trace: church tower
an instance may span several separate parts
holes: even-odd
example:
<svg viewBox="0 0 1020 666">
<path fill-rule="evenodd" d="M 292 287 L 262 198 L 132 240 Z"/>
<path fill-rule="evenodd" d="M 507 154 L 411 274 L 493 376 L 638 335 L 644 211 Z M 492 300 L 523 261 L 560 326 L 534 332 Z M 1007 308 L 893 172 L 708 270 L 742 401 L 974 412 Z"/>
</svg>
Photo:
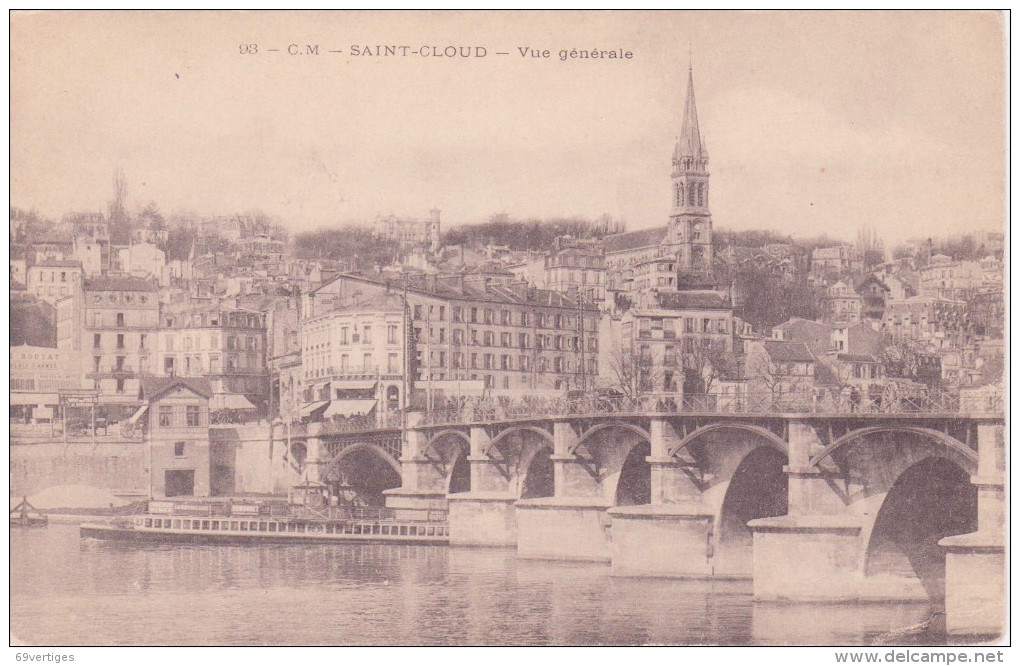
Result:
<svg viewBox="0 0 1020 666">
<path fill-rule="evenodd" d="M 679 268 L 683 272 L 695 272 L 704 273 L 710 271 L 713 259 L 712 246 L 712 221 L 709 206 L 709 186 L 708 153 L 700 134 L 695 99 L 693 80 L 693 69 L 689 66 L 686 99 L 681 131 L 675 146 L 672 161 L 672 201 L 668 241 L 677 247 Z"/>
</svg>

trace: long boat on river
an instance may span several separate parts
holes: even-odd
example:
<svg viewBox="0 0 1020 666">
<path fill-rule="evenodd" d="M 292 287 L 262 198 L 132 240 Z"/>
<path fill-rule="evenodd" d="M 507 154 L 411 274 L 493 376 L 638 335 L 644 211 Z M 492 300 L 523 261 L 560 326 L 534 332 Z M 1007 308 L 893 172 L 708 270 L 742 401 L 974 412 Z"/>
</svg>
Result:
<svg viewBox="0 0 1020 666">
<path fill-rule="evenodd" d="M 334 543 L 355 542 L 445 545 L 449 543 L 449 528 L 445 520 L 397 520 L 385 509 L 352 509 L 292 507 L 270 511 L 256 505 L 216 505 L 212 506 L 151 502 L 147 514 L 116 518 L 109 522 L 82 523 L 79 535 L 84 538 L 152 543 L 210 543 L 233 544 L 290 543 Z"/>
</svg>

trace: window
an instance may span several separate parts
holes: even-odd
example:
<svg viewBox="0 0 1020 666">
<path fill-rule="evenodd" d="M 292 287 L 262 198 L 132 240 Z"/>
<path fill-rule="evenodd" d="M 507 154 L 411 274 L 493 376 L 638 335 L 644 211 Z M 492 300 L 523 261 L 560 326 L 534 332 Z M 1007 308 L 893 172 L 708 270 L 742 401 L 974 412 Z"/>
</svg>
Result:
<svg viewBox="0 0 1020 666">
<path fill-rule="evenodd" d="M 124 334 L 117 334 L 117 339 L 116 348 L 119 349 L 124 349 L 124 341 L 125 337 Z"/>
<path fill-rule="evenodd" d="M 484 354 L 484 369 L 492 369 L 492 354 Z"/>
<path fill-rule="evenodd" d="M 507 332 L 503 332 L 501 335 L 501 346 L 506 347 L 510 347 L 511 343 L 511 334 Z"/>
<path fill-rule="evenodd" d="M 518 343 L 519 348 L 523 349 L 527 349 L 529 345 L 528 344 L 528 340 L 529 336 L 525 333 L 518 333 Z"/>
<path fill-rule="evenodd" d="M 117 313 L 116 316 L 116 326 L 119 327 L 123 327 L 125 324 L 124 313 Z"/>
<path fill-rule="evenodd" d="M 484 309 L 484 324 L 492 324 L 493 320 L 493 311 L 489 309 Z"/>
<path fill-rule="evenodd" d="M 445 306 L 441 305 L 439 307 L 439 320 L 442 321 L 445 319 Z"/>
<path fill-rule="evenodd" d="M 159 426 L 164 428 L 168 428 L 172 426 L 172 418 L 173 410 L 172 406 L 159 406 L 158 420 Z"/>
<path fill-rule="evenodd" d="M 146 349 L 147 334 L 142 333 L 144 334 L 140 334 L 140 349 Z"/>
<path fill-rule="evenodd" d="M 458 345 L 462 343 L 463 339 L 463 332 L 458 329 L 453 329 L 453 344 Z"/>
<path fill-rule="evenodd" d="M 511 321 L 511 313 L 505 310 L 501 312 L 501 325 L 510 325 Z"/>
<path fill-rule="evenodd" d="M 199 406 L 195 405 L 188 405 L 186 409 L 187 427 L 198 427 L 201 425 L 200 410 Z"/>
<path fill-rule="evenodd" d="M 101 356 L 95 356 L 93 357 L 94 363 L 94 371 L 97 372 L 100 370 Z"/>
<path fill-rule="evenodd" d="M 363 371 L 368 372 L 372 365 L 372 353 L 367 353 L 363 355 Z"/>
<path fill-rule="evenodd" d="M 398 355 L 395 353 L 389 353 L 388 356 L 388 371 L 392 373 L 399 371 L 398 362 Z"/>
<path fill-rule="evenodd" d="M 471 310 L 470 322 L 473 323 L 477 323 L 478 319 L 477 317 L 478 313 L 478 308 L 474 307 Z"/>
<path fill-rule="evenodd" d="M 126 357 L 122 356 L 116 356 L 116 364 L 115 369 L 118 371 L 124 371 L 124 362 Z"/>
<path fill-rule="evenodd" d="M 396 344 L 398 341 L 397 337 L 398 329 L 397 325 L 390 325 L 387 329 L 387 344 Z"/>
<path fill-rule="evenodd" d="M 366 325 L 363 329 L 363 343 L 371 343 L 371 333 L 372 331 L 371 326 Z"/>
<path fill-rule="evenodd" d="M 422 305 L 414 305 L 414 319 L 419 321 L 422 317 Z"/>
<path fill-rule="evenodd" d="M 478 357 L 477 353 L 472 353 L 471 356 L 471 368 L 474 369 L 478 369 Z"/>
<path fill-rule="evenodd" d="M 185 454 L 185 442 L 179 442 L 175 442 L 174 447 L 174 457 L 183 457 Z"/>
<path fill-rule="evenodd" d="M 520 326 L 530 326 L 530 318 L 528 312 L 520 312 Z"/>
<path fill-rule="evenodd" d="M 94 333 L 93 347 L 97 349 L 101 348 L 101 334 L 97 333 L 95 335 Z"/>
<path fill-rule="evenodd" d="M 494 333 L 491 331 L 485 331 L 483 335 L 484 337 L 484 346 L 494 346 Z"/>
<path fill-rule="evenodd" d="M 458 323 L 462 321 L 462 308 L 456 305 L 453 309 L 453 321 Z"/>
</svg>

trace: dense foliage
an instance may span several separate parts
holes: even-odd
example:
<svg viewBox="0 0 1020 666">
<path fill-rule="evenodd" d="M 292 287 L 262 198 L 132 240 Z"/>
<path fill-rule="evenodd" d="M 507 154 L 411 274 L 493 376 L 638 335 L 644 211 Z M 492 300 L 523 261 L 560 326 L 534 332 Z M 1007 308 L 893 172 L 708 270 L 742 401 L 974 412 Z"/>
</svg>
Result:
<svg viewBox="0 0 1020 666">
<path fill-rule="evenodd" d="M 580 217 L 568 218 L 513 220 L 506 215 L 495 215 L 484 223 L 460 226 L 445 232 L 443 239 L 445 245 L 485 246 L 490 244 L 506 246 L 513 250 L 546 250 L 550 248 L 557 237 L 569 235 L 575 238 L 603 238 L 611 227 L 609 219 L 605 216 L 595 221 Z"/>
</svg>

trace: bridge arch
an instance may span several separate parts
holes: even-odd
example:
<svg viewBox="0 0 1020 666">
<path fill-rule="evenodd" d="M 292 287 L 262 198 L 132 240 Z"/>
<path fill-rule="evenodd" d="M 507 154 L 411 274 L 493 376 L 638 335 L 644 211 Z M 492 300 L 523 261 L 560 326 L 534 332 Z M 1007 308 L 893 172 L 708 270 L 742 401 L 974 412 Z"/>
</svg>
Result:
<svg viewBox="0 0 1020 666">
<path fill-rule="evenodd" d="M 510 436 L 519 434 L 525 432 L 535 433 L 551 447 L 553 443 L 553 437 L 551 433 L 544 429 L 537 426 L 529 425 L 517 425 L 501 432 L 491 440 L 483 453 L 488 455 L 500 444 L 507 440 Z"/>
<path fill-rule="evenodd" d="M 915 426 L 891 425 L 881 425 L 862 428 L 849 432 L 833 441 L 821 452 L 810 460 L 809 465 L 816 466 L 839 450 L 845 447 L 853 446 L 864 440 L 868 435 L 881 433 L 900 434 L 915 434 L 923 437 L 930 441 L 934 441 L 945 445 L 951 458 L 966 469 L 976 470 L 978 461 L 978 454 L 965 444 L 953 437 L 941 431 L 930 428 Z"/>
<path fill-rule="evenodd" d="M 788 511 L 788 479 L 783 467 L 788 463 L 788 456 L 775 447 L 762 441 L 741 456 L 727 483 L 719 505 L 713 531 L 712 564 L 715 575 L 735 577 L 750 577 L 752 573 L 753 534 L 746 524 L 755 519 L 786 515 Z"/>
<path fill-rule="evenodd" d="M 624 422 L 611 421 L 599 424 L 585 431 L 570 448 L 568 453 L 575 454 L 578 448 L 585 444 L 597 434 L 612 429 L 621 429 L 629 431 L 637 435 L 645 441 L 650 443 L 651 437 L 649 431 L 635 424 Z"/>
<path fill-rule="evenodd" d="M 344 447 L 330 458 L 321 473 L 320 478 L 331 487 L 334 494 L 340 495 L 342 489 L 351 489 L 360 502 L 381 506 L 384 502 L 382 494 L 384 490 L 399 487 L 401 483 L 401 464 L 380 445 L 366 442 L 356 442 Z"/>
<path fill-rule="evenodd" d="M 747 432 L 761 437 L 765 443 L 784 455 L 788 455 L 788 445 L 786 441 L 767 428 L 750 424 L 739 423 L 717 422 L 700 427 L 689 433 L 667 452 L 668 457 L 675 457 L 682 451 L 701 437 L 711 432 L 722 430 L 738 430 Z"/>
<path fill-rule="evenodd" d="M 945 595 L 945 552 L 937 543 L 944 537 L 972 532 L 977 529 L 977 488 L 970 483 L 970 471 L 964 461 L 934 452 L 911 464 L 902 471 L 882 498 L 881 504 L 863 535 L 863 553 L 861 564 L 863 582 L 862 597 L 874 599 L 895 598 L 916 598 L 939 602 Z"/>
<path fill-rule="evenodd" d="M 464 444 L 470 447 L 470 435 L 463 430 L 452 428 L 448 428 L 434 432 L 429 436 L 427 445 L 424 451 L 434 450 L 435 445 L 451 435 L 462 440 Z"/>
</svg>

